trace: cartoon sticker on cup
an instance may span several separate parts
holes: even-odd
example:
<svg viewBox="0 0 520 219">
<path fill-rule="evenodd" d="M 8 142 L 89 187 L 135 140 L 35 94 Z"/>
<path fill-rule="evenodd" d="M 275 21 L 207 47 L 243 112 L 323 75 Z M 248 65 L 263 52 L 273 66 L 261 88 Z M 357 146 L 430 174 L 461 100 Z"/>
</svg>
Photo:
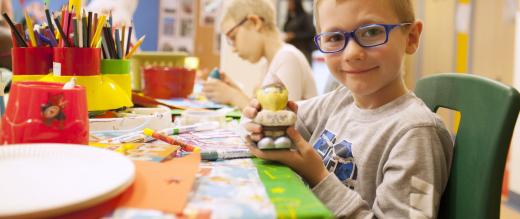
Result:
<svg viewBox="0 0 520 219">
<path fill-rule="evenodd" d="M 47 103 L 41 105 L 41 111 L 43 119 L 44 124 L 48 126 L 50 126 L 55 122 L 59 123 L 58 124 L 58 129 L 63 129 L 65 119 L 66 119 L 65 115 L 63 111 L 67 102 L 67 101 L 64 100 L 64 96 L 62 92 L 58 94 L 48 94 L 49 98 L 47 102 Z"/>
</svg>

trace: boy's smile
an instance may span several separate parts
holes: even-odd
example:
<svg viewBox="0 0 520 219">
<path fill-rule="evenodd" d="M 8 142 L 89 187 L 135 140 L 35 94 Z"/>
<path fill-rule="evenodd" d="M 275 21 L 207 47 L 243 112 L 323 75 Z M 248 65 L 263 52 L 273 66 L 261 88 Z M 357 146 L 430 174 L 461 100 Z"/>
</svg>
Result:
<svg viewBox="0 0 520 219">
<path fill-rule="evenodd" d="M 343 70 L 342 71 L 347 74 L 360 74 L 367 73 L 371 71 L 375 70 L 380 67 L 375 66 L 377 67 L 365 68 L 351 68 Z"/>
<path fill-rule="evenodd" d="M 319 14 L 318 24 L 320 32 L 353 31 L 361 26 L 371 24 L 399 24 L 405 22 L 415 22 L 411 24 L 388 31 L 388 41 L 384 44 L 369 48 L 362 47 L 352 38 L 348 39 L 346 46 L 343 50 L 336 53 L 326 54 L 325 59 L 330 70 L 336 79 L 351 90 L 358 106 L 362 108 L 376 108 L 406 93 L 407 90 L 402 79 L 401 69 L 405 54 L 412 54 L 417 47 L 418 39 L 422 25 L 419 21 L 400 21 L 387 0 L 346 0 L 342 1 L 330 0 L 322 0 L 317 9 Z"/>
</svg>

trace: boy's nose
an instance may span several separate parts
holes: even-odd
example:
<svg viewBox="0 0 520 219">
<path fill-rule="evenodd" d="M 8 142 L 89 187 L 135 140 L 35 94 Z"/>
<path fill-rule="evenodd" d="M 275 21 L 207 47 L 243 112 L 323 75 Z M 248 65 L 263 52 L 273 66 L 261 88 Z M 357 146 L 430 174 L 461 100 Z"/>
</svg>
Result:
<svg viewBox="0 0 520 219">
<path fill-rule="evenodd" d="M 364 60 L 366 55 L 365 52 L 365 48 L 361 47 L 354 39 L 349 39 L 345 49 L 344 49 L 342 54 L 343 60 L 349 62 L 353 61 L 357 61 Z"/>
</svg>

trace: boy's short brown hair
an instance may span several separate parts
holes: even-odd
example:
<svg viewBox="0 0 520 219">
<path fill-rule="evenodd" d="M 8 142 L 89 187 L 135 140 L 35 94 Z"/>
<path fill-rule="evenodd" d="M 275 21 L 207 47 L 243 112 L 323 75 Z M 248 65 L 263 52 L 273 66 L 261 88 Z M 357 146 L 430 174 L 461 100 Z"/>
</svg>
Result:
<svg viewBox="0 0 520 219">
<path fill-rule="evenodd" d="M 415 20 L 415 14 L 412 2 L 411 0 L 378 0 L 381 1 L 389 1 L 390 4 L 393 10 L 396 14 L 400 22 L 414 22 Z M 318 32 L 320 32 L 319 21 L 318 23 L 319 18 L 318 7 L 320 3 L 324 1 L 325 0 L 315 0 L 314 3 L 314 9 L 315 25 Z M 347 0 L 333 0 L 338 2 L 345 1 L 349 1 Z"/>
</svg>

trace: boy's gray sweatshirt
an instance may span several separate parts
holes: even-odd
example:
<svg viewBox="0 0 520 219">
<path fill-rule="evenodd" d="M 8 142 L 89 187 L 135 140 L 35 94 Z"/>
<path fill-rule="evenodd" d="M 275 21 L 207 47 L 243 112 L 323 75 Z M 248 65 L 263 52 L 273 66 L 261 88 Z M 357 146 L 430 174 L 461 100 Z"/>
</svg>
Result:
<svg viewBox="0 0 520 219">
<path fill-rule="evenodd" d="M 304 138 L 310 142 L 322 157 L 331 174 L 312 189 L 314 193 L 337 217 L 360 218 L 436 218 L 440 199 L 448 180 L 453 148 L 451 136 L 438 116 L 430 111 L 424 103 L 411 92 L 404 95 L 391 102 L 376 109 L 361 109 L 356 106 L 352 95 L 344 86 L 320 97 L 304 101 L 299 104 L 297 128 Z"/>
</svg>

